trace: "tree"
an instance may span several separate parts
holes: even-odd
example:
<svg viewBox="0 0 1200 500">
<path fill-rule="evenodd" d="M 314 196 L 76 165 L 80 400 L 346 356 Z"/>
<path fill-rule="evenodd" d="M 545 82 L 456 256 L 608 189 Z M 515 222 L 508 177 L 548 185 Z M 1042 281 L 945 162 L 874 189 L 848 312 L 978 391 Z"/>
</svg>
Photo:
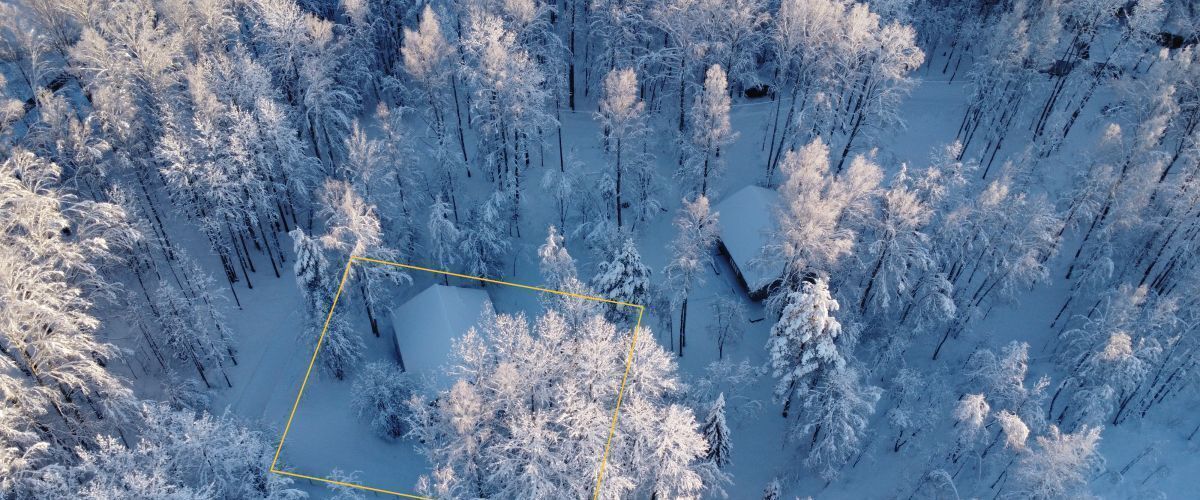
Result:
<svg viewBox="0 0 1200 500">
<path fill-rule="evenodd" d="M 499 193 L 494 193 L 491 197 L 479 206 L 472 209 L 460 234 L 459 245 L 459 254 L 467 273 L 476 276 L 489 277 L 498 275 L 502 265 L 501 261 L 510 245 L 503 231 L 504 225 L 502 213 L 506 199 Z"/>
<path fill-rule="evenodd" d="M 802 422 L 797 424 L 795 434 L 811 435 L 811 448 L 804 462 L 806 466 L 815 469 L 824 480 L 831 481 L 838 476 L 840 468 L 852 457 L 859 452 L 870 416 L 874 413 L 875 405 L 883 393 L 879 387 L 861 384 L 856 368 L 840 365 L 823 373 L 817 385 L 807 393 L 804 402 L 805 412 Z"/>
<path fill-rule="evenodd" d="M 691 201 L 683 200 L 683 205 L 673 222 L 678 232 L 670 247 L 672 258 L 663 272 L 674 291 L 671 303 L 680 305 L 679 355 L 683 356 L 686 339 L 686 326 L 688 297 L 692 288 L 703 283 L 702 271 L 707 264 L 711 263 L 711 250 L 717 239 L 719 214 L 710 212 L 708 198 L 702 195 Z"/>
<path fill-rule="evenodd" d="M 343 380 L 349 373 L 351 369 L 357 366 L 363 357 L 366 346 L 361 337 L 352 326 L 343 309 L 335 308 L 324 325 L 316 325 L 306 330 L 301 339 L 318 338 L 318 357 L 324 372 L 338 380 Z"/>
<path fill-rule="evenodd" d="M 461 43 L 465 59 L 460 71 L 472 92 L 470 119 L 480 132 L 481 153 L 492 168 L 491 177 L 500 189 L 511 191 L 515 204 L 509 207 L 516 211 L 520 206 L 521 172 L 528 166 L 535 147 L 541 143 L 542 130 L 556 122 L 546 109 L 551 96 L 546 84 L 547 77 L 534 57 L 518 40 L 518 35 L 498 16 L 481 9 L 468 9 Z"/>
<path fill-rule="evenodd" d="M 154 309 L 157 313 L 159 328 L 155 329 L 161 345 L 169 349 L 174 357 L 182 361 L 187 361 L 195 367 L 206 385 L 211 387 L 204 367 L 209 364 L 216 365 L 229 388 L 233 385 L 225 371 L 222 360 L 231 348 L 228 344 L 227 327 L 220 321 L 213 321 L 200 310 L 201 302 L 194 303 L 177 288 L 163 280 L 156 291 Z"/>
<path fill-rule="evenodd" d="M 595 426 L 611 420 L 611 405 L 618 396 L 618 387 L 608 382 L 613 374 L 625 371 L 624 352 L 633 332 L 620 330 L 597 313 L 574 325 L 552 308 L 531 327 L 523 316 L 497 315 L 483 324 L 484 334 L 470 329 L 456 346 L 450 374 L 459 379 L 451 388 L 440 393 L 434 404 L 420 396 L 411 400 L 413 434 L 430 460 L 448 470 L 435 474 L 439 490 L 459 495 L 516 497 L 536 499 L 592 495 L 599 469 L 593 457 L 605 450 L 606 436 L 594 432 Z M 704 457 L 707 446 L 692 411 L 673 402 L 683 388 L 670 355 L 655 344 L 649 332 L 640 332 L 635 355 L 638 362 L 631 366 L 623 396 L 621 432 L 614 435 L 600 495 L 668 498 L 693 497 L 727 479 Z"/>
<path fill-rule="evenodd" d="M 777 379 L 774 395 L 778 402 L 783 402 L 783 417 L 787 417 L 793 396 L 799 392 L 805 392 L 814 381 L 830 370 L 841 370 L 846 361 L 835 341 L 842 333 L 842 324 L 833 316 L 839 309 L 838 302 L 831 296 L 825 279 L 816 278 L 805 283 L 800 291 L 789 294 L 788 301 L 778 322 L 773 326 L 767 344 L 773 376 Z"/>
<path fill-rule="evenodd" d="M 1070 434 L 1063 434 L 1057 426 L 1051 425 L 1047 436 L 1039 436 L 1035 439 L 1037 447 L 1020 461 L 1016 474 L 1020 484 L 1020 493 L 1031 498 L 1042 499 L 1084 496 L 1087 491 L 1088 480 L 1091 474 L 1102 466 L 1104 460 L 1098 454 L 1098 444 L 1100 439 L 1101 427 L 1082 426 L 1077 432 Z"/>
<path fill-rule="evenodd" d="M 709 333 L 716 341 L 718 349 L 718 359 L 723 359 L 723 354 L 725 347 L 737 344 L 741 339 L 744 333 L 745 313 L 745 307 L 740 300 L 723 297 L 718 297 L 710 304 L 713 316 L 712 321 L 709 326 Z"/>
<path fill-rule="evenodd" d="M 378 435 L 387 439 L 398 439 L 403 437 L 410 431 L 408 402 L 415 392 L 415 386 L 402 366 L 397 366 L 387 362 L 373 362 L 366 365 L 355 380 L 351 389 L 352 398 L 351 407 L 359 417 L 368 421 L 373 431 Z"/>
<path fill-rule="evenodd" d="M 899 112 L 900 101 L 915 87 L 916 81 L 908 75 L 924 62 L 925 55 L 916 44 L 916 33 L 913 28 L 894 21 L 881 25 L 879 15 L 870 11 L 868 4 L 855 4 L 847 8 L 839 37 L 834 41 L 833 66 L 839 70 L 829 73 L 829 99 L 826 110 L 830 118 L 830 135 L 836 134 L 846 139 L 835 172 L 840 173 L 857 139 L 864 136 L 870 137 L 879 131 L 904 124 Z"/>
<path fill-rule="evenodd" d="M 122 263 L 121 255 L 134 251 L 118 244 L 126 215 L 119 205 L 75 198 L 60 185 L 61 168 L 21 148 L 15 148 L 0 165 L 0 236 L 0 276 L 5 277 L 0 289 L 0 394 L 5 401 L 20 402 L 7 407 L 2 419 L 13 427 L 0 433 L 7 440 L 0 444 L 0 467 L 11 468 L 16 482 L 37 466 L 48 451 L 69 449 L 81 444 L 94 445 L 93 437 L 127 422 L 134 399 L 131 390 L 112 372 L 104 367 L 120 353 L 114 345 L 101 341 L 97 334 L 100 323 L 93 311 L 95 301 L 107 300 L 114 287 L 100 273 L 107 263 Z M 0 478 L 0 486 L 8 486 L 9 480 Z"/>
<path fill-rule="evenodd" d="M 779 189 L 780 199 L 776 214 L 777 230 L 764 248 L 765 261 L 784 262 L 784 269 L 780 285 L 775 287 L 767 303 L 770 310 L 781 310 L 789 293 L 800 290 L 805 279 L 810 275 L 831 272 L 842 257 L 850 253 L 855 241 L 855 233 L 850 224 L 864 207 L 882 175 L 877 165 L 865 159 L 853 162 L 844 175 L 835 176 L 829 171 L 828 146 L 818 137 L 798 151 L 789 151 L 784 157 L 779 167 L 786 179 Z"/>
<path fill-rule="evenodd" d="M 305 299 L 305 308 L 310 324 L 321 323 L 327 308 L 332 300 L 335 284 L 335 277 L 329 274 L 328 263 L 318 239 L 306 235 L 302 229 L 297 228 L 288 233 L 293 239 L 293 248 L 295 256 L 295 261 L 293 266 L 297 283 Z"/>
<path fill-rule="evenodd" d="M 435 201 L 431 206 L 428 223 L 429 247 L 433 259 L 442 270 L 450 270 L 458 261 L 457 246 L 462 235 L 460 230 L 452 219 L 452 209 L 443 197 L 439 194 Z M 444 284 L 448 284 L 448 275 L 443 275 Z"/>
<path fill-rule="evenodd" d="M 381 225 L 376 206 L 363 200 L 350 184 L 343 181 L 327 180 L 322 193 L 323 207 L 320 212 L 327 218 L 327 233 L 320 238 L 322 245 L 339 252 L 346 261 L 356 257 L 365 257 L 381 260 L 394 260 L 398 253 L 383 243 Z M 396 270 L 394 266 L 376 265 L 366 263 L 356 267 L 351 264 L 349 277 L 357 281 L 360 296 L 374 335 L 379 336 L 378 319 L 375 312 L 377 299 L 386 281 L 411 283 L 411 277 L 407 274 Z"/>
<path fill-rule="evenodd" d="M 691 115 L 690 130 L 691 134 L 688 149 L 688 157 L 685 161 L 687 176 L 700 177 L 700 195 L 707 196 L 710 177 L 716 179 L 723 171 L 725 161 L 721 157 L 721 150 L 733 142 L 738 135 L 732 128 L 729 120 L 730 100 L 726 75 L 720 65 L 714 64 L 705 72 L 704 91 L 696 96 Z"/>
<path fill-rule="evenodd" d="M 339 40 L 335 40 L 332 22 L 315 18 L 310 15 L 305 17 L 304 25 L 309 34 L 307 51 L 309 55 L 302 60 L 299 67 L 300 102 L 304 119 L 302 132 L 306 134 L 313 145 L 317 155 L 330 169 L 334 169 L 345 153 L 344 140 L 351 130 L 354 115 L 360 108 L 360 96 L 353 86 L 336 78 L 345 61 L 344 44 Z"/>
<path fill-rule="evenodd" d="M 597 274 L 592 280 L 593 286 L 601 297 L 614 301 L 637 305 L 645 304 L 649 300 L 651 270 L 641 262 L 641 258 L 632 239 L 628 237 L 619 250 L 610 261 L 599 263 Z M 618 311 L 621 306 L 613 304 L 613 312 Z"/>
<path fill-rule="evenodd" d="M 909 187 L 906 171 L 903 165 L 891 188 L 882 193 L 877 214 L 867 218 L 865 249 L 874 260 L 864 277 L 866 284 L 859 300 L 859 312 L 865 314 L 870 304 L 878 308 L 877 314 L 894 307 L 903 308 L 913 297 L 919 277 L 934 265 L 930 238 L 924 231 L 932 216 L 932 210 L 921 202 L 916 192 Z"/>
<path fill-rule="evenodd" d="M 171 409 L 166 405 L 147 403 L 140 407 L 139 440 L 131 447 L 110 436 L 101 436 L 95 448 L 76 448 L 78 463 L 43 476 L 38 492 L 55 497 L 76 497 L 92 499 L 137 497 L 142 498 L 266 498 L 286 500 L 305 498 L 303 491 L 290 488 L 293 479 L 267 471 L 275 449 L 260 432 L 244 425 L 230 416 Z"/>
<path fill-rule="evenodd" d="M 603 84 L 603 96 L 596 116 L 603 128 L 603 140 L 605 149 L 612 157 L 615 186 L 615 219 L 618 228 L 623 226 L 622 210 L 623 178 L 626 171 L 637 168 L 626 156 L 633 156 L 636 162 L 643 137 L 649 132 L 643 116 L 645 105 L 638 97 L 638 83 L 636 73 L 631 69 L 613 69 L 605 76 Z"/>
<path fill-rule="evenodd" d="M 724 393 L 718 395 L 717 399 L 713 402 L 709 412 L 703 423 L 702 431 L 708 444 L 708 450 L 705 458 L 711 461 L 719 468 L 726 468 L 730 463 L 732 446 L 730 440 L 730 432 L 727 426 L 725 416 L 725 404 Z"/>
<path fill-rule="evenodd" d="M 564 244 L 564 238 L 560 236 L 555 226 L 551 225 L 548 229 L 548 234 L 545 243 L 538 248 L 539 266 L 542 277 L 550 288 L 560 289 L 566 282 L 578 278 L 574 260 L 568 252 Z"/>
</svg>

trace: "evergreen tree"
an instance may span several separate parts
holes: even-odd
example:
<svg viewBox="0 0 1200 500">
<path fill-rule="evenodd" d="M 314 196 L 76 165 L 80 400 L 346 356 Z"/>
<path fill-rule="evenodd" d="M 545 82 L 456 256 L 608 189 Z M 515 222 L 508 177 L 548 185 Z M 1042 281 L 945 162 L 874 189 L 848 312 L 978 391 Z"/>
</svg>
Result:
<svg viewBox="0 0 1200 500">
<path fill-rule="evenodd" d="M 302 229 L 296 228 L 289 233 L 293 240 L 293 248 L 295 256 L 295 261 L 293 265 L 297 283 L 305 299 L 305 309 L 309 322 L 313 324 L 324 322 L 324 314 L 328 309 L 337 285 L 328 268 L 328 262 L 321 248 L 319 240 L 306 235 Z"/>
<path fill-rule="evenodd" d="M 569 281 L 578 278 L 574 260 L 568 252 L 564 244 L 564 239 L 558 232 L 556 227 L 552 225 L 548 229 L 547 241 L 538 248 L 539 262 L 539 268 L 543 279 L 550 288 L 559 288 Z"/>
<path fill-rule="evenodd" d="M 457 247 L 461 236 L 461 232 L 452 219 L 452 211 L 450 206 L 440 194 L 431 206 L 428 224 L 429 246 L 433 259 L 442 270 L 450 271 L 457 262 Z M 448 284 L 448 275 L 443 275 L 444 284 Z"/>
<path fill-rule="evenodd" d="M 845 364 L 845 359 L 835 341 L 842 333 L 842 325 L 833 315 L 840 309 L 837 301 L 833 299 L 823 278 L 815 278 L 804 284 L 801 291 L 789 294 L 787 304 L 780 319 L 773 327 L 767 344 L 773 375 L 777 380 L 774 393 L 776 400 L 783 403 L 783 416 L 787 417 L 793 396 L 799 392 L 805 392 L 814 381 L 830 370 L 840 370 Z"/>
<path fill-rule="evenodd" d="M 597 274 L 593 279 L 593 286 L 601 297 L 614 301 L 637 305 L 646 304 L 649 299 L 651 270 L 641 262 L 641 258 L 632 239 L 628 237 L 619 250 L 610 261 L 600 263 Z M 613 304 L 610 309 L 614 312 L 628 312 L 626 307 Z"/>
<path fill-rule="evenodd" d="M 730 464 L 732 445 L 730 441 L 730 432 L 726 424 L 724 395 L 722 392 L 713 403 L 707 416 L 702 426 L 702 431 L 708 444 L 708 450 L 705 458 L 711 461 L 719 468 L 725 468 Z"/>
</svg>

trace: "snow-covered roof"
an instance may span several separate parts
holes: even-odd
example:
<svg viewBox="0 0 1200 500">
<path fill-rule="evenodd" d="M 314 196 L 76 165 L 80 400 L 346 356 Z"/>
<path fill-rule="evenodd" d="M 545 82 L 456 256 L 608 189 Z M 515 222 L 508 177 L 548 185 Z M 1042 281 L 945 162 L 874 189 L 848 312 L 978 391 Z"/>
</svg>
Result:
<svg viewBox="0 0 1200 500">
<path fill-rule="evenodd" d="M 482 290 L 434 284 L 424 290 L 404 304 L 391 310 L 391 317 L 396 343 L 401 353 L 406 371 L 420 377 L 428 376 L 435 383 L 448 386 L 450 381 L 442 368 L 449 360 L 453 340 L 461 338 L 467 330 L 478 323 L 484 311 L 492 306 L 487 291 Z"/>
<path fill-rule="evenodd" d="M 752 185 L 740 189 L 717 204 L 715 210 L 719 215 L 719 235 L 733 262 L 752 291 L 767 284 L 777 276 L 759 266 L 750 263 L 762 255 L 762 250 L 770 234 L 775 228 L 774 208 L 778 199 L 778 193 L 773 190 Z M 769 265 L 767 269 L 778 267 Z"/>
</svg>

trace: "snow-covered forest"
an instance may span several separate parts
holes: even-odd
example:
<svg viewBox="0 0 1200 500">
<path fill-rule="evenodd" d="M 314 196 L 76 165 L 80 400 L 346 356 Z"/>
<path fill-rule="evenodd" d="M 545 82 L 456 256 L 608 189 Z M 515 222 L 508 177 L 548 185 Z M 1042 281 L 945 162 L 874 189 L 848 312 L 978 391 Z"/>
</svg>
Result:
<svg viewBox="0 0 1200 500">
<path fill-rule="evenodd" d="M 1200 6 L 1191 0 L 210 0 L 0 0 L 0 499 L 361 499 L 401 493 L 417 498 L 789 499 L 794 498 L 1168 498 L 1194 496 L 1200 457 L 1200 151 Z M 568 292 L 562 295 L 351 259 L 363 257 Z M 639 329 L 637 310 L 577 296 L 645 306 Z"/>
</svg>

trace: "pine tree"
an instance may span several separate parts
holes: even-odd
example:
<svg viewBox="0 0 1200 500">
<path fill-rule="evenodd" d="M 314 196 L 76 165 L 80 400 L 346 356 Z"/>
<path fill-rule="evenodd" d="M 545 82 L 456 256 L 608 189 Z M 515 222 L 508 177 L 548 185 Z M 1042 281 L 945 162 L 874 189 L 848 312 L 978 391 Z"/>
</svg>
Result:
<svg viewBox="0 0 1200 500">
<path fill-rule="evenodd" d="M 349 320 L 344 313 L 345 309 L 339 307 L 334 309 L 326 325 L 315 325 L 311 328 L 306 330 L 300 339 L 320 338 L 318 358 L 325 373 L 332 376 L 337 380 L 344 380 L 349 373 L 362 360 L 366 346 L 360 335 L 352 326 Z"/>
<path fill-rule="evenodd" d="M 305 299 L 305 310 L 308 316 L 308 321 L 314 324 L 324 321 L 324 315 L 332 300 L 333 287 L 337 286 L 334 281 L 334 277 L 329 274 L 328 262 L 317 239 L 306 235 L 302 229 L 297 228 L 288 233 L 293 239 L 293 248 L 295 256 L 295 261 L 293 266 L 297 283 Z"/>
<path fill-rule="evenodd" d="M 551 225 L 548 229 L 547 241 L 538 248 L 539 262 L 539 267 L 542 277 L 549 287 L 557 289 L 561 287 L 567 282 L 577 278 L 577 273 L 574 260 L 568 252 L 564 244 L 564 239 L 558 232 L 555 226 Z"/>
<path fill-rule="evenodd" d="M 830 294 L 826 281 L 822 278 L 815 278 L 804 284 L 801 291 L 789 294 L 787 304 L 780 319 L 773 327 L 767 344 L 773 375 L 776 379 L 775 398 L 784 404 L 782 416 L 787 417 L 793 396 L 798 392 L 804 391 L 827 371 L 841 369 L 845 364 L 845 360 L 835 340 L 842 334 L 842 324 L 833 316 L 839 309 L 838 303 Z"/>
<path fill-rule="evenodd" d="M 708 450 L 705 458 L 711 461 L 719 468 L 725 468 L 730 464 L 732 445 L 730 441 L 730 432 L 726 424 L 724 395 L 722 392 L 713 403 L 702 427 L 702 431 L 708 444 Z"/>
<path fill-rule="evenodd" d="M 632 239 L 628 237 L 617 253 L 607 262 L 603 262 L 599 265 L 597 274 L 592 281 L 594 287 L 601 297 L 614 301 L 637 305 L 645 304 L 649 300 L 651 270 L 641 262 L 641 258 Z M 614 312 L 627 312 L 625 306 L 614 305 L 610 309 Z"/>
<path fill-rule="evenodd" d="M 450 270 L 456 264 L 458 259 L 456 250 L 461 236 L 461 232 L 452 219 L 452 208 L 439 193 L 435 201 L 431 206 L 428 224 L 429 246 L 433 259 L 442 270 Z M 448 275 L 443 275 L 444 284 L 448 284 Z"/>
</svg>

